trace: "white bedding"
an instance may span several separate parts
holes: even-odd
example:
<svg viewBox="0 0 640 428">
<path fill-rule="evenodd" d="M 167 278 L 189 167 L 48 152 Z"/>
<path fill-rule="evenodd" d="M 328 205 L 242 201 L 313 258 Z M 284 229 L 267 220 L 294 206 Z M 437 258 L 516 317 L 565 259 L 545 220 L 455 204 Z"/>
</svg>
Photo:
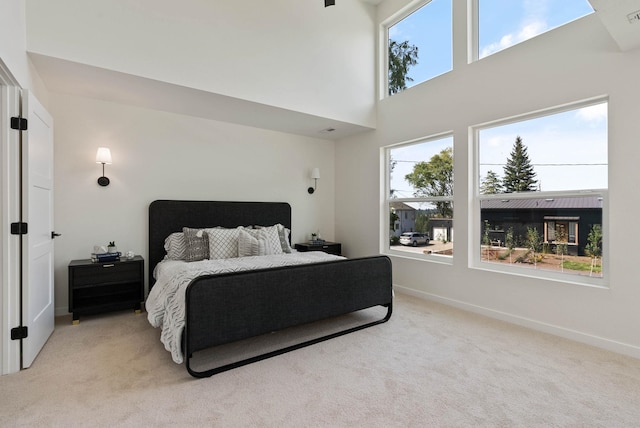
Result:
<svg viewBox="0 0 640 428">
<path fill-rule="evenodd" d="M 156 282 L 150 292 L 145 304 L 149 322 L 155 327 L 162 327 L 161 340 L 167 350 L 171 352 L 172 358 L 176 363 L 183 363 L 183 356 L 181 346 L 181 339 L 185 321 L 185 295 L 188 284 L 195 278 L 202 275 L 232 272 L 282 266 L 315 263 L 325 261 L 344 259 L 344 257 L 332 255 L 320 251 L 304 252 L 298 252 L 294 250 L 291 254 L 280 254 L 188 262 L 172 260 L 164 260 L 156 266 L 154 273 Z"/>
</svg>

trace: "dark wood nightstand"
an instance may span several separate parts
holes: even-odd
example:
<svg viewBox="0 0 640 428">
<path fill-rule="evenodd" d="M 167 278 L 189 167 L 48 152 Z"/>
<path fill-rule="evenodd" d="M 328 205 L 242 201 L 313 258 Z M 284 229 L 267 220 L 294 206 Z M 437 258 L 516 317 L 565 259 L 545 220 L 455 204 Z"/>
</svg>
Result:
<svg viewBox="0 0 640 428">
<path fill-rule="evenodd" d="M 69 263 L 68 269 L 69 303 L 69 312 L 73 313 L 73 324 L 79 323 L 79 316 L 131 308 L 140 313 L 141 304 L 144 299 L 144 259 L 140 256 L 136 256 L 132 259 L 122 258 L 118 261 L 101 263 L 93 262 L 89 259 L 73 260 Z"/>
<path fill-rule="evenodd" d="M 337 255 L 341 255 L 341 243 L 338 243 L 326 241 L 321 244 L 317 244 L 308 242 L 304 243 L 295 243 L 295 249 L 301 252 L 312 251 L 323 251 L 327 253 Z"/>
</svg>

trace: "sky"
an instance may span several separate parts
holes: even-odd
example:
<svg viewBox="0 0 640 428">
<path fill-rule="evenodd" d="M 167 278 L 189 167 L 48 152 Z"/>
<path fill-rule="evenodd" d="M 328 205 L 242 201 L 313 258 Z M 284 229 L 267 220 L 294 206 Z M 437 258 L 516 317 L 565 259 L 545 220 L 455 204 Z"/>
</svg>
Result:
<svg viewBox="0 0 640 428">
<path fill-rule="evenodd" d="M 546 191 L 561 190 L 602 189 L 607 187 L 607 103 L 599 104 L 509 125 L 495 126 L 481 130 L 479 145 L 480 163 L 479 180 L 485 177 L 488 170 L 492 170 L 502 179 L 504 164 L 509 156 L 517 135 L 522 138 L 540 185 L 540 190 Z M 588 0 L 479 0 L 479 58 L 487 56 L 539 34 L 593 12 Z M 450 39 L 451 29 L 451 0 L 433 0 L 424 7 L 389 29 L 389 37 L 399 41 L 408 40 L 419 48 L 418 64 L 409 74 L 415 79 L 408 87 L 451 70 L 451 44 L 441 40 Z M 413 190 L 403 177 L 411 171 L 416 161 L 426 161 L 444 148 L 454 144 L 451 138 L 392 150 L 392 157 L 397 162 L 392 175 L 391 188 L 395 190 L 395 197 L 413 197 Z M 437 47 L 430 46 L 429 40 L 438 40 Z M 426 27 L 428 31 L 420 30 Z"/>
<path fill-rule="evenodd" d="M 479 0 L 479 58 L 484 57 L 593 12 L 588 0 Z M 389 28 L 389 38 L 401 42 L 407 40 L 418 48 L 418 64 L 411 69 L 407 75 L 415 80 L 406 84 L 409 87 L 452 70 L 452 44 L 451 40 L 452 26 L 451 0 L 433 0 L 397 24 Z"/>
</svg>

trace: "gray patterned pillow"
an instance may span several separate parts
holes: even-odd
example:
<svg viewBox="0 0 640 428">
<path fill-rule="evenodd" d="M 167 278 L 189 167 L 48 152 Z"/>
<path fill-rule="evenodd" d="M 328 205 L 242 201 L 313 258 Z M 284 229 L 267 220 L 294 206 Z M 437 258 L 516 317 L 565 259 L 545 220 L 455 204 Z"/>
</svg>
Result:
<svg viewBox="0 0 640 428">
<path fill-rule="evenodd" d="M 292 249 L 289 242 L 290 230 L 286 228 L 281 224 L 277 224 L 279 236 L 280 241 L 283 253 L 291 253 Z"/>
<path fill-rule="evenodd" d="M 221 259 L 234 258 L 238 257 L 238 239 L 240 227 L 235 229 L 221 228 L 206 229 L 206 233 L 209 241 L 208 254 L 208 259 Z"/>
<path fill-rule="evenodd" d="M 183 232 L 176 232 L 171 234 L 165 239 L 164 248 L 167 254 L 166 259 L 173 260 L 184 260 L 185 258 L 186 244 Z"/>
<path fill-rule="evenodd" d="M 185 227 L 183 230 L 184 237 L 186 245 L 185 248 L 185 255 L 184 260 L 189 262 L 203 260 L 209 258 L 209 247 L 208 236 L 203 229 L 194 229 Z"/>
</svg>

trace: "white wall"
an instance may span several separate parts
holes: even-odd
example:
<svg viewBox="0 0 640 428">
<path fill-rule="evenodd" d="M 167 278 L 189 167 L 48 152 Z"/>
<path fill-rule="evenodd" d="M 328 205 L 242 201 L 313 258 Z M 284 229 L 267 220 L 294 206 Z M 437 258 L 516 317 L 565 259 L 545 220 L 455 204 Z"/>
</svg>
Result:
<svg viewBox="0 0 640 428">
<path fill-rule="evenodd" d="M 310 234 L 319 229 L 326 239 L 334 239 L 334 142 L 297 136 L 150 110 L 90 99 L 53 93 L 51 97 L 52 113 L 55 119 L 55 228 L 62 236 L 56 240 L 55 266 L 56 312 L 59 316 L 67 312 L 68 296 L 67 288 L 68 280 L 67 265 L 71 259 L 88 259 L 94 245 L 115 241 L 120 251 L 132 250 L 137 254 L 147 255 L 148 220 L 147 211 L 149 203 L 156 199 L 222 200 L 243 201 L 284 201 L 292 205 L 292 239 L 293 243 L 308 239 Z M 102 173 L 101 165 L 95 163 L 96 150 L 100 145 L 111 148 L 113 164 L 105 166 L 105 174 L 112 181 L 108 187 L 101 187 L 95 182 Z M 314 183 L 309 177 L 312 167 L 319 167 L 321 172 L 318 189 L 312 196 L 306 189 Z"/>
<path fill-rule="evenodd" d="M 233 97 L 370 127 L 375 124 L 374 69 L 374 7 L 355 0 L 345 1 L 338 6 L 325 8 L 321 0 L 284 0 L 241 2 L 222 0 L 183 0 L 178 3 L 172 0 L 112 0 L 103 2 L 80 0 L 30 0 L 27 4 L 28 34 L 28 51 Z"/>
<path fill-rule="evenodd" d="M 0 0 L 0 61 L 2 61 L 20 87 L 33 91 L 36 96 L 43 105 L 46 106 L 48 94 L 37 72 L 33 67 L 26 54 L 26 33 L 25 0 Z"/>
<path fill-rule="evenodd" d="M 640 157 L 637 123 L 640 113 L 640 87 L 636 84 L 640 65 L 640 50 L 620 52 L 596 16 L 591 15 L 477 62 L 468 65 L 465 60 L 466 24 L 466 2 L 454 2 L 455 30 L 454 44 L 456 48 L 454 71 L 382 101 L 379 105 L 377 130 L 338 142 L 336 148 L 336 238 L 344 242 L 350 256 L 365 255 L 377 250 L 381 200 L 380 147 L 446 131 L 454 132 L 455 184 L 455 256 L 452 266 L 393 256 L 394 282 L 400 289 L 422 296 L 639 357 L 640 291 L 636 257 L 640 225 L 635 214 L 640 211 L 640 199 L 636 190 L 640 175 L 636 159 Z M 601 289 L 479 270 L 469 267 L 470 166 L 471 154 L 468 138 L 468 126 L 602 95 L 609 95 L 609 195 L 610 289 Z M 380 5 L 379 17 L 382 22 L 398 6 L 407 1 L 391 0 Z"/>
</svg>

